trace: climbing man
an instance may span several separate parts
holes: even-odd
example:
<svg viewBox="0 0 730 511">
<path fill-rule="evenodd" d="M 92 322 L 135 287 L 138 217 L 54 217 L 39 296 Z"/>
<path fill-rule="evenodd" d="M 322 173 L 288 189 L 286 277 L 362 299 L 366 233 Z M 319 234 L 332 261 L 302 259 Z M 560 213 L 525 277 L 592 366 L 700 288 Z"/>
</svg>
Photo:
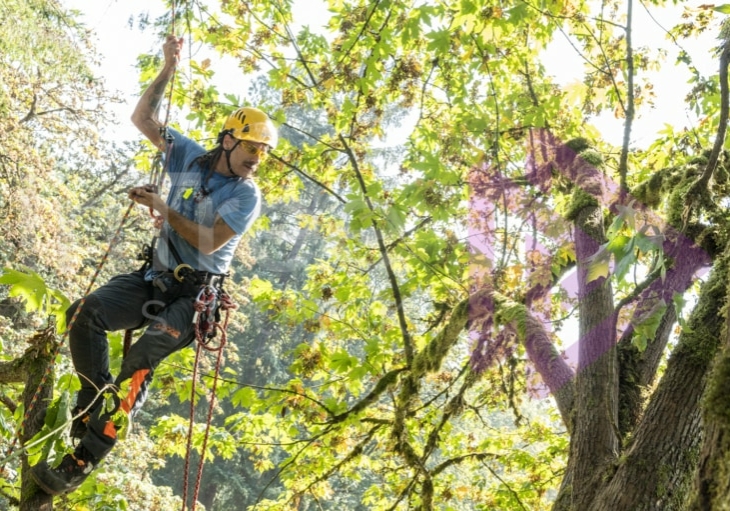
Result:
<svg viewBox="0 0 730 511">
<path fill-rule="evenodd" d="M 156 146 L 166 154 L 165 168 L 171 182 L 167 202 L 150 186 L 133 187 L 129 192 L 130 199 L 153 210 L 164 220 L 159 237 L 144 266 L 136 272 L 116 276 L 82 300 L 76 301 L 67 312 L 67 323 L 78 307 L 82 307 L 68 336 L 72 360 L 81 382 L 70 435 L 81 440 L 72 454 L 67 454 L 55 468 L 43 460 L 31 469 L 31 476 L 46 493 L 53 495 L 74 491 L 115 445 L 118 431 L 143 404 L 154 370 L 164 358 L 190 344 L 196 336 L 193 323 L 195 299 L 203 285 L 219 291 L 241 237 L 250 227 L 260 212 L 261 194 L 253 178 L 260 163 L 277 143 L 277 130 L 267 115 L 255 108 L 241 107 L 226 119 L 213 150 L 207 151 L 195 142 L 172 129 L 167 129 L 158 119 L 158 111 L 165 90 L 177 65 L 183 40 L 169 35 L 163 45 L 164 67 L 139 100 L 131 121 Z M 110 373 L 109 350 L 106 331 L 147 327 L 129 351 L 115 380 Z M 101 388 L 109 389 L 100 396 Z"/>
</svg>

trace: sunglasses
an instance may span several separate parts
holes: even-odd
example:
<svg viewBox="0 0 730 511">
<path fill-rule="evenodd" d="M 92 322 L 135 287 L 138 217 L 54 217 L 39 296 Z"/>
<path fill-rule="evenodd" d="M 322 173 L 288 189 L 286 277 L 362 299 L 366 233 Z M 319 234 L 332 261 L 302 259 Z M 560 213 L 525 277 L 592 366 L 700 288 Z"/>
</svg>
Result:
<svg viewBox="0 0 730 511">
<path fill-rule="evenodd" d="M 265 145 L 258 146 L 243 140 L 239 140 L 239 144 L 244 150 L 247 154 L 252 155 L 258 155 L 261 159 L 265 158 L 268 154 L 270 149 L 269 146 Z"/>
</svg>

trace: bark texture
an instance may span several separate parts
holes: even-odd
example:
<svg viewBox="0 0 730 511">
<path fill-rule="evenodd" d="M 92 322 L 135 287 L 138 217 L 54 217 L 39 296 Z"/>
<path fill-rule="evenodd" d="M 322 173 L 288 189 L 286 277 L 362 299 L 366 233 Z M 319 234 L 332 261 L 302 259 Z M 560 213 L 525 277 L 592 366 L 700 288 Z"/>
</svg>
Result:
<svg viewBox="0 0 730 511">
<path fill-rule="evenodd" d="M 43 378 L 52 363 L 55 338 L 55 330 L 50 327 L 40 332 L 31 339 L 31 346 L 20 359 L 12 363 L 20 365 L 15 375 L 21 378 L 15 383 L 24 383 L 23 399 L 25 410 L 27 410 L 24 426 L 19 443 L 24 444 L 34 436 L 41 429 L 45 415 L 48 401 L 52 396 L 52 386 L 53 378 Z M 19 511 L 53 511 L 53 498 L 40 490 L 32 479 L 27 475 L 29 467 L 27 457 L 24 453 L 21 457 L 21 470 L 22 478 Z M 15 448 L 20 449 L 20 445 Z"/>
<path fill-rule="evenodd" d="M 626 451 L 612 476 L 589 509 L 593 511 L 678 511 L 686 509 L 692 482 L 692 475 L 696 466 L 702 433 L 699 403 L 708 378 L 707 374 L 718 349 L 721 326 L 721 308 L 726 299 L 727 261 L 721 260 L 716 265 L 701 292 L 700 299 L 690 318 L 668 363 L 667 369 L 654 393 Z"/>
<path fill-rule="evenodd" d="M 730 511 L 730 327 L 730 319 L 727 312 L 728 303 L 726 295 L 724 311 L 725 319 L 722 334 L 722 347 L 720 355 L 715 360 L 703 401 L 703 416 L 704 438 L 699 460 L 692 502 L 689 508 L 692 511 Z"/>
<path fill-rule="evenodd" d="M 606 277 L 592 275 L 593 259 L 606 239 L 600 198 L 604 195 L 602 177 L 595 167 L 577 157 L 570 165 L 570 172 L 577 187 L 573 195 L 574 210 L 570 215 L 576 224 L 574 233 L 578 275 L 580 332 L 578 370 L 575 382 L 575 402 L 570 449 L 569 472 L 572 478 L 570 485 L 564 485 L 561 492 L 570 494 L 570 507 L 577 510 L 589 509 L 595 497 L 619 453 L 618 420 L 618 369 L 616 349 L 616 321 L 611 283 Z"/>
</svg>

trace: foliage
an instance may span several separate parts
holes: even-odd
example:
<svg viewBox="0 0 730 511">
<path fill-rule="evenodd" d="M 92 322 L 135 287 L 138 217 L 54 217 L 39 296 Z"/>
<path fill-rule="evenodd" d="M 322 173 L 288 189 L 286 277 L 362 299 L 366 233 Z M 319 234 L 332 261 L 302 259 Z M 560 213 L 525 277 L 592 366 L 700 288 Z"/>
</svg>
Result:
<svg viewBox="0 0 730 511">
<path fill-rule="evenodd" d="M 616 159 L 585 119 L 606 110 L 632 121 L 635 109 L 653 101 L 649 73 L 664 55 L 634 47 L 630 64 L 626 59 L 625 24 L 618 2 L 593 19 L 588 6 L 577 2 L 488 6 L 473 1 L 456 4 L 385 2 L 332 2 L 325 33 L 306 27 L 296 33 L 289 2 L 222 2 L 222 14 L 206 8 L 183 15 L 195 17 L 191 36 L 238 60 L 244 72 L 264 71 L 277 95 L 268 94 L 260 104 L 300 137 L 296 144 L 283 142 L 260 176 L 269 202 L 290 202 L 312 182 L 342 206 L 295 217 L 300 227 L 315 230 L 326 251 L 308 264 L 302 287 L 283 285 L 274 278 L 253 278 L 248 289 L 254 301 L 278 325 L 292 377 L 272 389 L 271 380 L 255 382 L 259 390 L 239 382 L 225 392 L 236 412 L 222 423 L 263 473 L 273 472 L 286 489 L 265 497 L 255 508 L 295 506 L 343 506 L 342 495 L 352 491 L 366 509 L 477 507 L 479 491 L 504 497 L 485 506 L 546 508 L 554 495 L 560 467 L 528 463 L 511 472 L 509 459 L 516 446 L 505 439 L 538 427 L 547 443 L 542 448 L 556 461 L 567 454 L 565 439 L 546 417 L 524 419 L 525 359 L 535 355 L 534 324 L 524 310 L 492 297 L 499 317 L 477 323 L 478 307 L 465 318 L 463 311 L 478 285 L 494 288 L 559 327 L 576 302 L 561 292 L 544 305 L 531 295 L 569 273 L 578 258 L 566 219 L 577 223 L 587 209 L 606 206 L 605 197 L 580 193 L 582 176 L 557 168 L 552 179 L 527 174 L 543 168 L 532 143 L 546 127 L 553 139 L 591 138 L 569 148 L 624 187 L 639 185 L 665 162 L 686 163 L 713 134 L 711 116 L 696 132 L 694 145 L 673 131 L 645 152 L 636 151 Z M 641 352 L 665 344 L 662 322 L 676 296 L 647 300 L 640 292 L 672 267 L 666 260 L 665 224 L 626 203 L 590 259 L 587 283 L 610 279 L 618 314 L 633 326 L 627 340 Z M 581 88 L 562 91 L 549 77 L 540 56 L 559 28 L 571 32 L 584 59 L 592 65 Z M 206 83 L 218 70 L 191 63 L 186 86 L 198 91 L 189 118 L 203 130 L 241 101 Z M 466 219 L 481 212 L 484 223 L 471 227 L 493 235 L 484 281 L 469 272 L 470 255 L 465 245 Z M 487 184 L 504 187 L 487 193 L 485 210 L 469 206 L 467 182 L 483 168 Z M 520 426 L 496 428 L 489 440 L 479 435 L 486 417 L 513 408 Z M 324 129 L 318 134 L 289 116 L 288 107 L 305 104 Z M 471 339 L 464 334 L 467 322 L 483 326 L 480 349 L 470 357 Z M 718 106 L 700 93 L 689 100 L 700 112 Z M 695 27 L 685 27 L 685 36 L 708 24 L 706 12 L 700 12 Z M 490 473 L 484 459 L 499 459 L 505 472 Z M 287 333 L 303 327 L 310 339 L 299 343 Z M 535 246 L 525 245 L 524 228 L 531 230 Z M 547 333 L 555 344 L 563 331 Z M 554 382 L 537 367 L 547 386 Z M 531 472 L 538 465 L 548 472 Z"/>
<path fill-rule="evenodd" d="M 70 304 L 69 300 L 57 290 L 48 288 L 44 280 L 35 272 L 24 273 L 7 267 L 0 277 L 0 284 L 9 286 L 8 297 L 20 297 L 25 304 L 25 312 L 36 312 L 42 315 L 56 318 L 56 328 L 58 332 L 64 332 L 66 325 L 64 313 Z"/>
<path fill-rule="evenodd" d="M 0 365 L 11 365 L 22 357 L 35 330 L 55 318 L 60 336 L 65 326 L 65 313 L 70 297 L 79 297 L 88 286 L 120 220 L 123 206 L 118 196 L 137 176 L 130 164 L 131 147 L 112 143 L 100 144 L 100 132 L 115 125 L 107 107 L 118 100 L 96 75 L 90 31 L 77 21 L 77 13 L 69 12 L 54 0 L 10 1 L 0 2 L 0 24 L 4 27 L 0 46 L 0 206 L 0 264 L 3 268 L 0 292 Z M 148 509 L 147 503 L 158 500 L 162 509 L 173 509 L 173 498 L 136 475 L 115 478 L 135 489 L 126 492 L 122 484 L 101 484 L 96 478 L 70 499 L 57 504 L 56 509 L 122 509 Z M 52 403 L 40 436 L 50 440 L 32 451 L 34 463 L 43 452 L 55 457 L 69 449 L 67 433 L 68 411 L 79 382 L 70 370 L 68 351 L 64 346 L 57 360 L 56 400 Z M 0 446 L 5 460 L 23 419 L 23 382 L 3 382 L 0 412 Z M 134 215 L 97 278 L 97 284 L 124 267 L 128 269 L 137 252 L 138 233 L 133 227 L 141 218 Z M 18 500 L 20 484 L 18 459 L 2 462 L 2 508 Z"/>
<path fill-rule="evenodd" d="M 329 1 L 324 29 L 295 26 L 292 1 L 258 1 L 179 5 L 188 44 L 202 43 L 239 64 L 234 80 L 207 60 L 184 60 L 172 98 L 199 140 L 213 138 L 224 115 L 245 102 L 263 106 L 282 126 L 283 139 L 259 174 L 269 207 L 250 239 L 255 262 L 244 256 L 229 284 L 237 299 L 250 302 L 232 324 L 206 468 L 207 506 L 212 508 L 291 509 L 557 509 L 651 509 L 658 501 L 679 510 L 688 492 L 700 436 L 697 404 L 717 343 L 724 266 L 716 267 L 689 320 L 679 317 L 690 297 L 695 272 L 713 263 L 727 244 L 727 155 L 722 154 L 708 189 L 696 191 L 719 123 L 719 78 L 702 74 L 684 49 L 678 61 L 690 71 L 692 89 L 686 100 L 700 120 L 692 129 L 667 126 L 644 151 L 630 146 L 635 115 L 654 101 L 650 74 L 665 57 L 662 50 L 632 46 L 634 2 L 607 2 L 598 7 L 581 1 L 511 2 Z M 181 458 L 186 425 L 180 403 L 190 398 L 191 352 L 185 349 L 160 366 L 150 415 L 141 417 L 155 439 L 155 454 Z M 543 53 L 562 31 L 587 64 L 583 82 L 560 87 L 552 77 Z M 676 42 L 711 28 L 714 13 L 708 6 L 690 12 L 669 32 Z M 589 122 L 605 112 L 624 120 L 625 144 L 615 149 Z M 75 177 L 71 157 L 53 168 L 74 191 L 86 189 L 102 172 Z M 108 219 L 77 207 L 68 215 L 86 220 L 88 232 L 103 233 Z M 226 88 L 255 72 L 266 77 L 246 98 Z M 143 84 L 155 77 L 160 58 L 147 55 L 139 61 Z M 180 484 L 182 472 L 171 463 L 154 476 L 168 485 Z M 563 351 L 574 336 L 581 339 L 577 361 Z M 115 500 L 111 487 L 92 488 L 101 475 L 84 488 Z M 1 184 L 9 194 L 21 181 L 8 179 Z M 198 451 L 203 437 L 199 426 L 192 437 Z M 112 203 L 110 194 L 99 193 L 99 205 Z M 676 353 L 658 373 L 668 350 Z M 157 24 L 162 32 L 170 25 L 168 17 Z M 37 226 L 18 223 L 21 234 Z M 209 365 L 202 381 L 210 387 Z M 685 434 L 657 434 L 660 428 Z M 667 7 L 659 0 L 646 8 Z"/>
</svg>

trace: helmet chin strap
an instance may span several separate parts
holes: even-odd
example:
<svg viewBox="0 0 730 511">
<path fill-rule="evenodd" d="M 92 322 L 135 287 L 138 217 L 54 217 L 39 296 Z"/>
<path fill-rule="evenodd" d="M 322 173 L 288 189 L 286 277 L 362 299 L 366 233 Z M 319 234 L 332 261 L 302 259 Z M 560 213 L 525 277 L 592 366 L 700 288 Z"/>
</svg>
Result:
<svg viewBox="0 0 730 511">
<path fill-rule="evenodd" d="M 222 149 L 225 155 L 229 173 L 232 175 L 235 175 L 232 168 L 230 161 L 230 153 L 239 145 L 241 141 L 239 140 L 238 139 L 232 148 L 227 150 L 223 148 Z"/>
</svg>

